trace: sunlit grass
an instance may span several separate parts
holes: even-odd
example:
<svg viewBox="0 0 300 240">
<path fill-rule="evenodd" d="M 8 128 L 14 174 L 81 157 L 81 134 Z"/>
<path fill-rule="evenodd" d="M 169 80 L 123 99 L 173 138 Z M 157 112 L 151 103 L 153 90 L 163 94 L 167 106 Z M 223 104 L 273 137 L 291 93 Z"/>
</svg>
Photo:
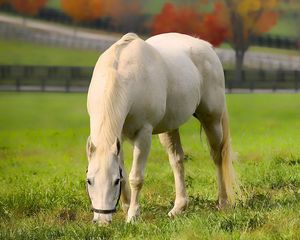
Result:
<svg viewBox="0 0 300 240">
<path fill-rule="evenodd" d="M 146 178 L 141 197 L 142 215 L 136 224 L 125 224 L 125 217 L 120 209 L 114 217 L 113 224 L 107 227 L 100 227 L 91 224 L 92 213 L 88 210 L 90 206 L 85 190 L 85 171 L 87 163 L 85 155 L 85 143 L 89 128 L 86 110 L 86 94 L 0 93 L 0 239 L 174 239 L 298 239 L 300 232 L 299 218 L 300 200 L 300 95 L 277 94 L 255 95 L 227 95 L 230 117 L 233 148 L 238 157 L 235 166 L 242 185 L 244 200 L 238 202 L 235 208 L 222 212 L 218 211 L 215 205 L 217 194 L 217 186 L 214 165 L 210 158 L 204 135 L 199 137 L 200 127 L 196 120 L 192 119 L 181 129 L 182 140 L 187 159 L 186 166 L 186 180 L 190 202 L 187 212 L 179 218 L 170 221 L 166 213 L 171 209 L 174 199 L 173 178 L 166 155 L 156 136 L 153 137 L 153 144 L 146 171 Z M 125 143 L 125 154 L 128 170 L 131 162 L 131 147 Z"/>
</svg>

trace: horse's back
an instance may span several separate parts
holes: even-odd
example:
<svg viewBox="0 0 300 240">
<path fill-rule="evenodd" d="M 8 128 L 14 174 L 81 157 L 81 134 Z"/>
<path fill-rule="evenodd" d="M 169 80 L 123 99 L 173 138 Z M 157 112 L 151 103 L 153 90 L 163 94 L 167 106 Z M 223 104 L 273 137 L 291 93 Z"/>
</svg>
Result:
<svg viewBox="0 0 300 240">
<path fill-rule="evenodd" d="M 211 96 L 222 97 L 224 90 L 224 80 L 222 67 L 218 58 L 211 45 L 207 42 L 187 35 L 175 33 L 168 33 L 155 36 L 145 41 L 156 49 L 160 54 L 166 63 L 169 72 L 168 79 L 168 83 L 167 104 L 165 117 L 157 127 L 157 132 L 161 132 L 168 128 L 173 129 L 185 122 L 199 107 L 201 102 L 205 103 L 214 101 L 208 100 Z"/>
<path fill-rule="evenodd" d="M 164 60 L 169 61 L 169 59 L 173 59 L 173 64 L 185 66 L 184 61 L 191 61 L 196 67 L 200 74 L 203 79 L 203 84 L 208 84 L 209 81 L 211 85 L 216 85 L 219 87 L 224 88 L 224 80 L 222 64 L 221 63 L 211 44 L 203 40 L 196 38 L 192 37 L 188 35 L 176 33 L 165 33 L 167 34 L 162 34 L 149 38 L 146 42 L 155 48 L 160 53 Z M 183 67 L 177 65 L 177 69 L 181 71 Z"/>
</svg>

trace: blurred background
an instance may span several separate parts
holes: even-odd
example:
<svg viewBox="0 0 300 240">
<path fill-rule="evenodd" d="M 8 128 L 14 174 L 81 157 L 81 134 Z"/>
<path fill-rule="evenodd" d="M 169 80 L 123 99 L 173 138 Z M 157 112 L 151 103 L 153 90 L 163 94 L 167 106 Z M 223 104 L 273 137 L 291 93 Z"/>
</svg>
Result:
<svg viewBox="0 0 300 240">
<path fill-rule="evenodd" d="M 300 110 L 300 91 L 300 0 L 292 0 L 120 0 L 0 0 L 0 239 L 131 239 L 299 239 L 300 233 Z M 189 207 L 183 217 L 169 220 L 166 215 L 173 205 L 174 193 L 173 177 L 166 154 L 157 137 L 153 137 L 152 148 L 148 160 L 144 187 L 141 194 L 142 213 L 141 220 L 134 224 L 125 224 L 125 216 L 121 209 L 115 214 L 112 226 L 100 227 L 91 223 L 90 201 L 86 193 L 86 172 L 87 162 L 85 150 L 86 139 L 89 135 L 89 119 L 86 109 L 86 93 L 96 61 L 107 48 L 127 32 L 136 32 L 143 40 L 155 34 L 167 32 L 179 32 L 202 38 L 212 43 L 224 66 L 227 92 L 240 94 L 227 94 L 226 99 L 229 113 L 233 150 L 238 159 L 233 163 L 242 186 L 243 197 L 230 211 L 218 211 L 216 207 L 217 191 L 217 179 L 204 136 L 199 137 L 200 127 L 198 121 L 191 119 L 180 130 L 185 156 L 186 185 L 189 196 Z M 127 171 L 131 165 L 132 147 L 127 142 L 123 146 Z"/>
<path fill-rule="evenodd" d="M 100 54 L 126 32 L 135 32 L 145 39 L 152 35 L 167 32 L 181 32 L 207 40 L 213 44 L 224 66 L 226 78 L 226 85 L 229 92 L 270 91 L 298 91 L 300 80 L 300 59 L 299 55 L 300 23 L 300 0 L 175 0 L 171 1 L 161 0 L 50 0 L 0 0 L 0 91 L 86 91 L 91 77 L 93 67 Z"/>
</svg>

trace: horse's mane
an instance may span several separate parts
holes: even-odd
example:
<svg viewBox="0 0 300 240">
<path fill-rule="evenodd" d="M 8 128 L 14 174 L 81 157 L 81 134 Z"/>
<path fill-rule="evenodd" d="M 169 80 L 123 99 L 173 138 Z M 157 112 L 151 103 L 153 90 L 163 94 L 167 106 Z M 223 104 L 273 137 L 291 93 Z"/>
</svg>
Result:
<svg viewBox="0 0 300 240">
<path fill-rule="evenodd" d="M 101 115 L 100 118 L 100 134 L 98 142 L 95 146 L 102 146 L 103 150 L 107 149 L 109 147 L 113 144 L 117 137 L 121 138 L 121 133 L 123 125 L 126 115 L 128 99 L 127 98 L 127 90 L 122 83 L 120 76 L 118 72 L 118 68 L 119 60 L 121 52 L 129 43 L 138 38 L 136 34 L 132 33 L 128 33 L 112 46 L 110 50 L 111 52 L 109 55 L 107 60 L 108 62 L 107 66 L 105 70 L 105 78 L 104 91 L 102 95 L 100 110 Z"/>
</svg>

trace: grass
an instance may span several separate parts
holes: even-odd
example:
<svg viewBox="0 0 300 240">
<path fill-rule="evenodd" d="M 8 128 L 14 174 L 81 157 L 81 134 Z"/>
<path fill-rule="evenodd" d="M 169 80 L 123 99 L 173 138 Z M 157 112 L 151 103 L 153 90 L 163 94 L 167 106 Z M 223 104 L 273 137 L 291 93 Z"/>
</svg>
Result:
<svg viewBox="0 0 300 240">
<path fill-rule="evenodd" d="M 289 38 L 293 38 L 298 39 L 299 37 L 299 25 L 300 19 L 299 19 L 295 17 L 283 17 L 279 18 L 278 22 L 268 33 L 268 34 L 273 35 Z"/>
<path fill-rule="evenodd" d="M 251 46 L 249 49 L 250 52 L 267 53 L 283 55 L 290 56 L 299 56 L 299 50 L 283 49 L 275 48 L 265 47 Z"/>
<path fill-rule="evenodd" d="M 62 1 L 58 0 L 48 0 L 46 7 L 56 9 L 61 9 L 61 5 L 60 2 Z"/>
<path fill-rule="evenodd" d="M 285 49 L 273 48 L 269 47 L 251 46 L 250 46 L 248 51 L 250 52 L 267 53 L 283 55 L 292 56 L 299 56 L 299 50 Z M 222 43 L 219 47 L 223 49 L 232 49 L 230 45 L 231 44 L 226 43 Z"/>
<path fill-rule="evenodd" d="M 57 9 L 61 9 L 61 0 L 48 0 L 47 5 L 46 6 L 50 8 Z"/>
<path fill-rule="evenodd" d="M 61 47 L 57 47 L 46 45 L 14 40 L 6 40 L 0 38 L 0 64 L 25 65 L 37 65 L 74 66 L 93 66 L 97 60 L 100 55 L 100 53 L 96 51 L 88 50 L 69 49 Z"/>
<path fill-rule="evenodd" d="M 203 136 L 200 142 L 198 123 L 192 119 L 181 129 L 183 145 L 187 156 L 186 169 L 186 180 L 190 201 L 189 208 L 184 215 L 173 220 L 169 219 L 166 215 L 174 200 L 174 192 L 172 175 L 166 156 L 156 137 L 153 137 L 153 144 L 146 171 L 146 178 L 141 197 L 142 215 L 136 224 L 124 224 L 124 215 L 119 209 L 111 226 L 101 227 L 90 224 L 92 215 L 89 209 L 89 201 L 85 192 L 85 169 L 87 164 L 85 156 L 85 141 L 88 134 L 88 119 L 86 111 L 86 94 L 0 93 L 0 239 L 159 239 L 299 239 L 300 233 L 299 213 L 300 207 L 300 111 L 300 95 L 287 94 L 261 95 L 227 95 L 230 116 L 233 147 L 238 154 L 238 161 L 234 164 L 243 186 L 244 200 L 238 202 L 235 208 L 224 212 L 218 211 L 215 206 L 217 187 L 214 167 Z M 124 147 L 128 170 L 130 165 L 131 147 L 126 143 Z"/>
<path fill-rule="evenodd" d="M 25 41 L 10 40 L 0 39 L 0 64 L 6 65 L 43 65 L 50 66 L 48 65 L 57 66 L 94 66 L 100 54 L 96 51 L 89 50 L 67 49 L 69 48 L 58 47 L 41 44 L 25 42 Z M 262 52 L 295 56 L 299 56 L 299 51 L 293 50 L 280 49 L 260 47 L 251 47 L 249 51 L 256 52 Z M 221 48 L 230 49 L 229 44 L 221 44 Z M 223 66 L 227 68 L 232 68 L 231 64 L 230 66 Z"/>
</svg>

